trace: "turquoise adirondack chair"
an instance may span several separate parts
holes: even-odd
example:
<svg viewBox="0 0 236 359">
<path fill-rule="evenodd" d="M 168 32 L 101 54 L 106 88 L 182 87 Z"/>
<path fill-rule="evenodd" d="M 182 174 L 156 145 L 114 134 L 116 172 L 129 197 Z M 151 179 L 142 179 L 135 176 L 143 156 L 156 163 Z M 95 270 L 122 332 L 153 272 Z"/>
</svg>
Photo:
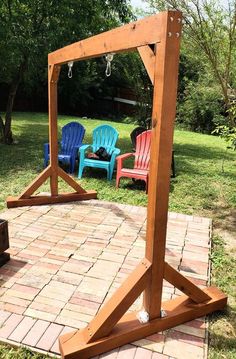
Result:
<svg viewBox="0 0 236 359">
<path fill-rule="evenodd" d="M 120 149 L 116 148 L 115 146 L 119 135 L 116 129 L 109 125 L 100 125 L 94 129 L 93 134 L 93 143 L 90 145 L 85 145 L 81 146 L 79 150 L 80 154 L 80 161 L 79 165 L 78 178 L 82 177 L 83 170 L 85 167 L 102 168 L 107 171 L 107 179 L 111 181 L 115 164 L 116 157 L 120 154 Z M 110 161 L 94 160 L 95 159 L 86 158 L 86 151 L 90 149 L 94 154 L 100 147 L 104 147 L 111 157 Z"/>
</svg>

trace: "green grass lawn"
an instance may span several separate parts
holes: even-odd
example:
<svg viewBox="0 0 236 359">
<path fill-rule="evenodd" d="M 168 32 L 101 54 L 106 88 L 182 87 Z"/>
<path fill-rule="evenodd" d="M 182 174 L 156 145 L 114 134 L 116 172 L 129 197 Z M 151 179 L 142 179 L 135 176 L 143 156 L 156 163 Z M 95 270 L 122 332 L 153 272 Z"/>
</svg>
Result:
<svg viewBox="0 0 236 359">
<path fill-rule="evenodd" d="M 226 149 L 225 143 L 217 137 L 189 132 L 176 129 L 174 140 L 176 171 L 177 176 L 171 180 L 169 209 L 176 212 L 206 216 L 213 218 L 214 222 L 214 235 L 213 239 L 214 247 L 212 255 L 213 263 L 212 280 L 229 294 L 229 308 L 224 315 L 212 315 L 211 320 L 209 358 L 236 358 L 236 350 L 235 328 L 236 324 L 235 283 L 235 246 L 236 220 L 236 161 L 235 152 Z M 16 144 L 9 146 L 0 144 L 0 209 L 4 209 L 6 197 L 10 195 L 19 195 L 24 188 L 41 172 L 43 163 L 43 143 L 48 141 L 48 120 L 46 115 L 33 113 L 16 113 L 13 119 L 13 131 Z M 145 206 L 148 202 L 143 185 L 139 183 L 135 184 L 130 180 L 122 179 L 120 189 L 115 190 L 115 175 L 111 182 L 106 181 L 106 174 L 103 170 L 86 169 L 81 184 L 86 189 L 94 189 L 98 191 L 98 198 L 106 200 Z M 86 129 L 85 143 L 91 143 L 91 133 L 96 126 L 102 123 L 108 123 L 114 126 L 119 132 L 119 140 L 117 145 L 123 153 L 128 152 L 132 149 L 129 135 L 135 125 L 91 119 L 77 119 Z M 59 128 L 74 119 L 76 117 L 59 116 Z M 61 181 L 59 186 L 60 190 L 67 190 L 67 185 Z M 49 190 L 48 184 L 44 184 L 40 190 L 44 192 Z M 13 356 L 2 354 L 0 348 L 0 358 L 13 358 Z M 5 347 L 1 348 L 6 353 Z M 133 162 L 127 162 L 131 166 Z M 77 179 L 77 169 L 75 175 Z"/>
</svg>

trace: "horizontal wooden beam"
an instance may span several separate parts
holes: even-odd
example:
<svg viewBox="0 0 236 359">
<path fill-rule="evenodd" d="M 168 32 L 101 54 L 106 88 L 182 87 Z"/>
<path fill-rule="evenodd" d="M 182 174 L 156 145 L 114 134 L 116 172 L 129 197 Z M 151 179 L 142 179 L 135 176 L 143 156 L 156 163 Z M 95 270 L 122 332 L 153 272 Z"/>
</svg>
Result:
<svg viewBox="0 0 236 359">
<path fill-rule="evenodd" d="M 167 18 L 161 13 L 143 19 L 117 28 L 77 42 L 55 51 L 48 55 L 48 61 L 49 65 L 58 64 L 63 64 L 72 61 L 84 60 L 90 58 L 101 56 L 107 53 L 114 52 L 116 53 L 134 49 L 141 46 L 158 43 L 163 39 L 163 21 Z M 177 19 L 179 12 L 173 11 L 168 11 L 169 21 L 173 19 Z"/>
<path fill-rule="evenodd" d="M 25 206 L 37 205 L 41 205 L 59 203 L 68 202 L 84 200 L 95 199 L 97 198 L 97 192 L 91 190 L 81 194 L 76 192 L 72 193 L 63 193 L 56 196 L 50 196 L 52 195 L 46 196 L 30 196 L 32 197 L 26 199 L 17 197 L 8 197 L 6 203 L 7 201 L 7 207 L 10 208 Z"/>
<path fill-rule="evenodd" d="M 61 354 L 63 359 L 76 359 L 80 358 L 87 359 L 100 354 L 111 350 L 122 345 L 141 339 L 149 335 L 165 330 L 210 313 L 217 310 L 222 310 L 225 306 L 227 302 L 227 297 L 218 289 L 214 287 L 210 287 L 203 291 L 212 298 L 209 302 L 201 304 L 194 304 L 188 297 L 184 295 L 175 299 L 162 303 L 162 307 L 168 315 L 166 317 L 154 319 L 146 324 L 141 324 L 137 318 L 137 313 L 134 312 L 126 314 L 117 324 L 109 336 L 87 344 L 85 342 L 83 334 L 83 330 L 79 331 L 75 331 L 64 335 L 59 338 L 59 345 Z"/>
</svg>

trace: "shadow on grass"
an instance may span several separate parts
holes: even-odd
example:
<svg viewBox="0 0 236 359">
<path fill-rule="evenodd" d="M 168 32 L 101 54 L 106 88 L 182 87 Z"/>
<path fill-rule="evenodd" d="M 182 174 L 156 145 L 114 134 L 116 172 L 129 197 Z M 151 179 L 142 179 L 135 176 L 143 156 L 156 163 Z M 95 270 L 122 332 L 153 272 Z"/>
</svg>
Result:
<svg viewBox="0 0 236 359">
<path fill-rule="evenodd" d="M 221 311 L 217 311 L 209 315 L 209 318 L 211 322 L 211 326 L 215 324 L 221 328 L 222 335 L 216 332 L 218 331 L 210 330 L 210 345 L 216 350 L 220 350 L 225 351 L 227 347 L 227 351 L 232 350 L 236 351 L 236 339 L 235 335 L 236 321 L 236 313 L 235 308 L 231 307 L 232 306 L 227 305 L 225 309 Z"/>
<path fill-rule="evenodd" d="M 228 232 L 236 234 L 236 209 L 232 208 L 228 206 L 218 204 L 216 208 L 213 211 L 214 216 L 215 220 L 215 226 L 218 227 L 218 226 L 223 230 L 227 230 Z"/>
<path fill-rule="evenodd" d="M 235 154 L 231 151 L 232 152 L 227 152 L 219 149 L 215 149 L 211 146 L 207 146 L 201 147 L 200 145 L 188 144 L 174 144 L 175 154 L 175 158 L 176 176 L 183 174 L 187 174 L 202 175 L 200 177 L 209 176 L 209 172 L 212 168 L 212 173 L 222 177 L 226 177 L 228 178 L 235 179 L 235 174 L 228 171 L 222 171 L 222 164 L 223 160 L 231 162 L 235 161 Z M 207 171 L 204 172 L 203 163 L 204 161 L 204 166 L 208 166 Z M 216 163 L 220 166 L 217 168 L 215 167 Z M 208 163 L 206 162 L 208 159 Z"/>
</svg>

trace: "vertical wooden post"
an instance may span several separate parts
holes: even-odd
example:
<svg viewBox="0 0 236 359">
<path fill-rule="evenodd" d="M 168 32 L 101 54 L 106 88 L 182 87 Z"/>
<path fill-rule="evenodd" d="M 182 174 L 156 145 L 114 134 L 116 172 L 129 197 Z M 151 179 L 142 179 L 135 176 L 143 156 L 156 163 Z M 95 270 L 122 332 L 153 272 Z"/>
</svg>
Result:
<svg viewBox="0 0 236 359">
<path fill-rule="evenodd" d="M 167 12 L 162 14 L 162 20 L 160 25 L 163 31 L 162 41 L 155 47 L 156 58 L 154 74 L 154 94 L 153 98 L 152 131 L 151 154 L 150 163 L 148 205 L 147 218 L 147 229 L 146 258 L 152 263 L 150 280 L 144 294 L 144 306 L 151 319 L 160 317 L 162 289 L 163 282 L 167 219 L 168 213 L 168 203 L 170 179 L 171 158 L 172 154 L 173 136 L 176 100 L 180 39 L 181 25 L 182 20 L 179 12 Z"/>
<path fill-rule="evenodd" d="M 57 117 L 57 83 L 60 71 L 60 67 L 55 65 L 49 65 L 48 74 L 48 86 L 49 108 L 49 128 L 50 150 L 50 156 L 51 174 L 50 178 L 51 196 L 58 196 L 58 140 Z"/>
</svg>

